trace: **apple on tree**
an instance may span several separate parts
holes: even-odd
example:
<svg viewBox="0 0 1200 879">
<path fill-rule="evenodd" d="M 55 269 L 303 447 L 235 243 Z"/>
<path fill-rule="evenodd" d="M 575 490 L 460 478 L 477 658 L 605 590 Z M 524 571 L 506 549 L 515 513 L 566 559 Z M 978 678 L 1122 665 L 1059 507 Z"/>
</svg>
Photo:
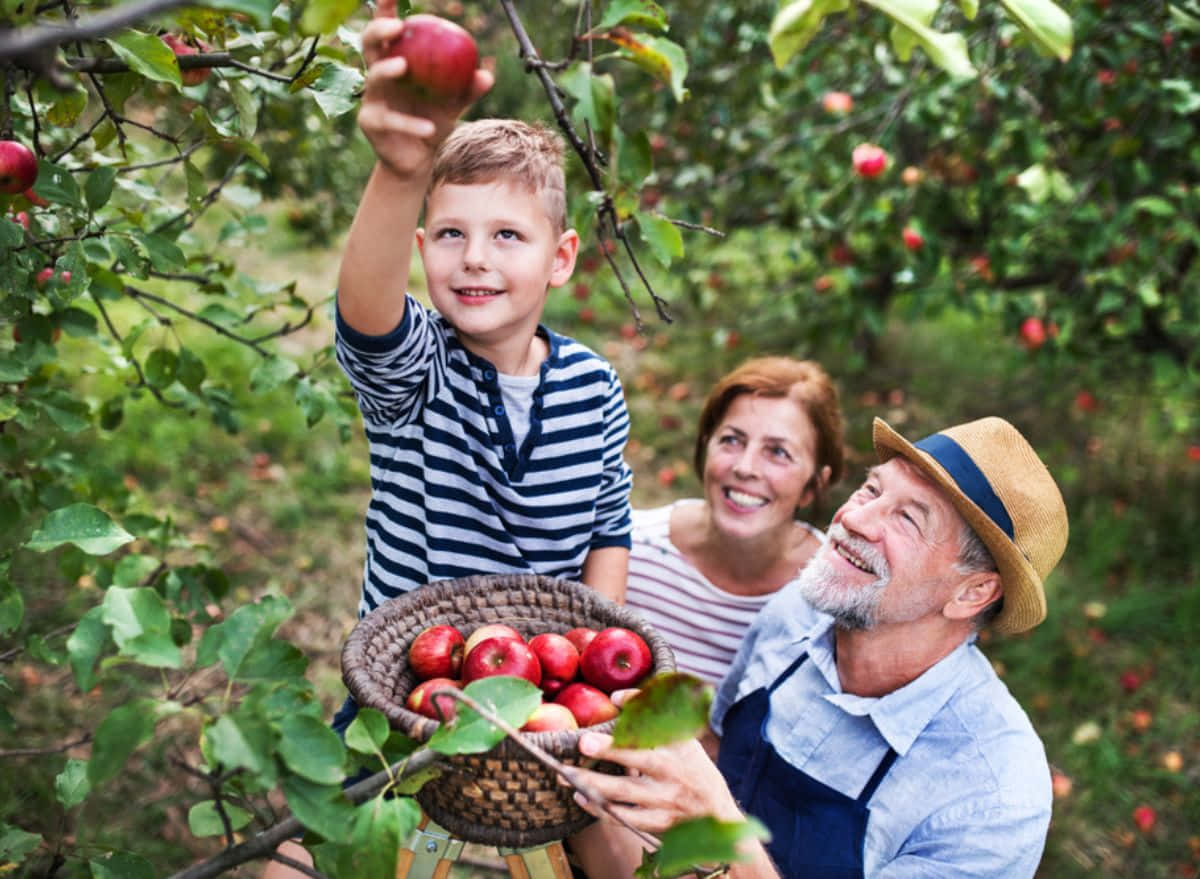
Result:
<svg viewBox="0 0 1200 879">
<path fill-rule="evenodd" d="M 177 35 L 169 33 L 162 35 L 161 39 L 173 51 L 177 58 L 184 56 L 197 54 L 200 50 L 186 42 Z M 181 68 L 181 80 L 184 85 L 197 85 L 208 79 L 212 69 L 208 67 L 196 67 L 185 70 Z M 206 52 L 208 47 L 202 44 L 200 48 Z"/>
<path fill-rule="evenodd" d="M 435 695 L 435 691 L 449 687 L 458 688 L 458 681 L 443 677 L 436 677 L 419 682 L 409 694 L 405 703 L 410 710 L 427 717 L 440 721 L 444 720 L 449 721 L 456 717 L 457 701 L 454 697 L 448 694 Z"/>
<path fill-rule="evenodd" d="M 429 14 L 414 14 L 403 19 L 404 25 L 402 32 L 389 48 L 388 56 L 403 56 L 407 63 L 407 72 L 398 84 L 418 101 L 426 103 L 464 102 L 470 97 L 478 64 L 478 50 L 473 37 L 462 27 L 445 19 Z"/>
<path fill-rule="evenodd" d="M 593 726 L 615 718 L 619 713 L 619 709 L 605 692 L 589 684 L 581 682 L 575 682 L 566 686 L 553 701 L 568 708 L 580 727 Z"/>
<path fill-rule="evenodd" d="M 463 659 L 462 673 L 464 684 L 486 677 L 502 675 L 516 676 L 528 680 L 536 686 L 540 685 L 542 673 L 537 657 L 524 641 L 505 637 L 484 638 Z"/>
<path fill-rule="evenodd" d="M 876 178 L 887 169 L 889 155 L 880 147 L 874 144 L 867 143 L 856 146 L 852 152 L 852 163 L 855 170 L 859 175 L 865 178 Z"/>
<path fill-rule="evenodd" d="M 902 230 L 902 236 L 903 242 L 906 248 L 911 251 L 918 251 L 924 246 L 924 239 L 920 231 L 912 225 L 906 225 Z"/>
<path fill-rule="evenodd" d="M 634 686 L 651 671 L 653 663 L 651 652 L 644 640 L 637 633 L 622 627 L 609 627 L 599 632 L 586 647 L 580 658 L 580 671 L 582 679 L 605 692 L 611 693 L 615 690 Z"/>
<path fill-rule="evenodd" d="M 0 191 L 9 194 L 19 194 L 33 186 L 38 174 L 37 160 L 33 152 L 25 145 L 15 140 L 0 140 Z"/>
<path fill-rule="evenodd" d="M 465 638 L 454 626 L 442 624 L 426 628 L 418 634 L 409 647 L 408 664 L 415 675 L 423 680 L 436 677 L 444 677 L 457 678 L 461 671 Z"/>
<path fill-rule="evenodd" d="M 837 115 L 843 115 L 851 111 L 853 107 L 853 99 L 851 95 L 842 91 L 831 91 L 824 94 L 822 101 L 822 105 L 826 112 Z"/>
<path fill-rule="evenodd" d="M 1035 351 L 1045 343 L 1047 335 L 1045 326 L 1040 318 L 1031 316 L 1024 319 L 1019 327 L 1019 335 L 1022 342 L 1028 350 Z"/>
</svg>

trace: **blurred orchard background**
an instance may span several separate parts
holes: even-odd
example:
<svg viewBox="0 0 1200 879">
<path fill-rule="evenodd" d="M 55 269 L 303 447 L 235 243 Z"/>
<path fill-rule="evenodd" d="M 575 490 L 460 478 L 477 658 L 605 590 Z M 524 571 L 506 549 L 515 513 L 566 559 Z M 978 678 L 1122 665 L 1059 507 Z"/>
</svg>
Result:
<svg viewBox="0 0 1200 879">
<path fill-rule="evenodd" d="M 466 25 L 497 72 L 498 85 L 471 113 L 565 121 L 589 149 L 569 156 L 574 219 L 586 242 L 574 282 L 551 296 L 545 322 L 603 352 L 620 370 L 632 416 L 636 506 L 654 505 L 699 490 L 689 466 L 695 416 L 711 381 L 746 357 L 773 352 L 818 359 L 839 382 L 848 418 L 851 471 L 835 502 L 870 462 L 870 419 L 879 414 L 911 436 L 990 413 L 1017 423 L 1049 462 L 1071 509 L 1071 544 L 1049 587 L 1050 618 L 1025 637 L 986 639 L 985 649 L 1042 734 L 1055 775 L 1055 810 L 1040 877 L 1196 877 L 1200 868 L 1200 751 L 1195 644 L 1200 633 L 1200 230 L 1200 10 L 1193 2 L 853 0 L 709 3 L 443 2 L 420 6 Z M 0 36 L 0 138 L 27 144 L 40 162 L 36 186 L 0 197 L 0 467 L 0 871 L 13 876 L 162 876 L 203 861 L 295 810 L 325 808 L 348 755 L 321 734 L 342 697 L 338 650 L 355 621 L 368 490 L 366 450 L 353 402 L 331 356 L 331 306 L 340 246 L 373 159 L 353 120 L 362 67 L 355 38 L 370 11 L 350 1 L 54 4 L 4 0 Z M 854 149 L 867 143 L 883 150 L 883 167 L 855 168 Z M 167 33 L 199 51 L 181 63 L 160 36 Z M 522 42 L 548 63 L 527 68 Z"/>
</svg>

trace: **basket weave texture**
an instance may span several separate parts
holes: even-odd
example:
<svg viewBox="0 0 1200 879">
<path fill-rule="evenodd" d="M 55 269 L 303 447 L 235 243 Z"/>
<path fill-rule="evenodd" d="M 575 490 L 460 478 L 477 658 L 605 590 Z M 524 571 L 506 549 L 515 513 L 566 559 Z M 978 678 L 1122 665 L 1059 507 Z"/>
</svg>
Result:
<svg viewBox="0 0 1200 879">
<path fill-rule="evenodd" d="M 386 602 L 360 620 L 343 647 L 341 659 L 344 682 L 359 705 L 377 709 L 387 716 L 392 727 L 417 741 L 426 742 L 438 727 L 438 722 L 407 709 L 403 703 L 418 680 L 406 664 L 409 646 L 418 633 L 433 625 L 450 624 L 466 634 L 487 623 L 511 624 L 527 639 L 541 632 L 560 632 L 583 626 L 599 629 L 616 625 L 639 633 L 651 649 L 654 674 L 675 670 L 674 656 L 664 639 L 634 612 L 611 601 L 581 583 L 536 575 L 486 575 L 437 581 Z M 515 848 L 535 846 L 562 839 L 594 820 L 574 803 L 571 789 L 558 784 L 556 776 L 507 737 L 487 753 L 446 757 L 447 771 L 423 785 L 415 796 L 427 815 L 458 838 L 469 842 Z M 579 730 L 527 733 L 532 741 L 565 764 L 592 765 L 578 751 Z M 611 733 L 613 721 L 589 729 Z M 619 767 L 603 764 L 592 768 L 620 771 Z"/>
</svg>

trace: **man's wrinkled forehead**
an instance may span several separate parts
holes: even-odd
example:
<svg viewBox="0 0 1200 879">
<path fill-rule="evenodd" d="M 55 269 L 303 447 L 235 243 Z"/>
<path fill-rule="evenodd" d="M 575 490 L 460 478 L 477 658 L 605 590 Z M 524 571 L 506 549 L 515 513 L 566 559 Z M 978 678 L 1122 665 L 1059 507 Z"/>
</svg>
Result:
<svg viewBox="0 0 1200 879">
<path fill-rule="evenodd" d="M 922 509 L 931 520 L 961 526 L 965 521 L 952 502 L 948 493 L 918 466 L 902 456 L 896 456 L 883 463 L 869 467 L 866 481 L 876 480 L 885 488 L 908 495 L 907 502 Z"/>
</svg>

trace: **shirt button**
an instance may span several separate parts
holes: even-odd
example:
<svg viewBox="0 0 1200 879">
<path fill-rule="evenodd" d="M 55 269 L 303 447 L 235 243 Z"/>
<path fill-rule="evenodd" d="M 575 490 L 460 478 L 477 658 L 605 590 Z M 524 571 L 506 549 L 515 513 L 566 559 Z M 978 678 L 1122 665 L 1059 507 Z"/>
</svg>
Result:
<svg viewBox="0 0 1200 879">
<path fill-rule="evenodd" d="M 490 369 L 486 369 L 483 373 L 485 380 L 490 381 L 494 380 L 496 378 L 496 374 L 494 370 Z"/>
<path fill-rule="evenodd" d="M 505 406 L 497 404 L 494 408 L 494 415 L 501 416 L 505 414 Z"/>
<path fill-rule="evenodd" d="M 515 451 L 515 446 L 510 443 L 504 445 L 505 450 L 510 453 Z"/>
</svg>

